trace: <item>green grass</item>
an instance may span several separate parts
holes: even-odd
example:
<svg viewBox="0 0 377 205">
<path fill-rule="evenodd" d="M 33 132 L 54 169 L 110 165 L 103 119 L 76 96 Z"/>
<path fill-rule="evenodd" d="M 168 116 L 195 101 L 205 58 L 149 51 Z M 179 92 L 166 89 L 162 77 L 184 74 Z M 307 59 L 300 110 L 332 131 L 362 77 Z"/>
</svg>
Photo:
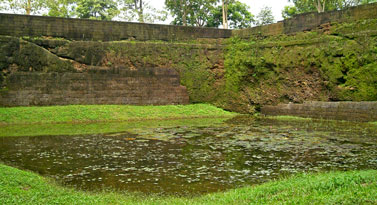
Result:
<svg viewBox="0 0 377 205">
<path fill-rule="evenodd" d="M 228 112 L 208 104 L 193 104 L 191 105 L 177 105 L 155 106 L 141 106 L 119 105 L 76 105 L 60 106 L 38 107 L 22 107 L 0 108 L 0 124 L 22 124 L 45 123 L 61 123 L 96 122 L 124 121 L 137 120 L 166 119 L 202 118 L 213 117 L 226 117 L 235 116 L 237 113 Z"/>
<path fill-rule="evenodd" d="M 134 133 L 134 130 L 147 129 L 145 128 L 170 127 L 175 127 L 183 125 L 188 126 L 214 126 L 220 124 L 230 117 L 223 117 L 221 118 L 202 118 L 170 120 L 150 120 L 136 121 L 114 122 L 80 123 L 49 124 L 16 124 L 4 126 L 0 126 L 0 137 L 36 136 L 57 135 L 77 135 L 88 134 L 111 133 L 127 132 Z"/>
<path fill-rule="evenodd" d="M 146 196 L 141 194 L 127 193 L 110 193 L 106 192 L 98 193 L 91 193 L 62 187 L 50 180 L 33 173 L 21 170 L 0 164 L 0 201 L 4 204 L 176 204 L 286 204 L 377 204 L 377 170 L 338 172 L 334 172 L 314 174 L 301 174 L 284 179 L 267 183 L 260 185 L 236 189 L 220 193 L 215 193 L 198 197 L 191 198 L 177 197 L 161 197 L 152 195 Z"/>
<path fill-rule="evenodd" d="M 303 121 L 301 120 L 309 121 L 313 119 L 314 118 L 307 118 L 295 116 L 285 115 L 279 115 L 277 116 L 266 116 L 266 118 L 281 120 L 296 120 Z"/>
</svg>

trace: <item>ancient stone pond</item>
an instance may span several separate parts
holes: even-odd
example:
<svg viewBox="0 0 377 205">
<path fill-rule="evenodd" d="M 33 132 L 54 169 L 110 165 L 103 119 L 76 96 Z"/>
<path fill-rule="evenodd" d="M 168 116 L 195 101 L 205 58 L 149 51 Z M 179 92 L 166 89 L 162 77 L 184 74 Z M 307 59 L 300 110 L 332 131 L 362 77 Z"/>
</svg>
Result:
<svg viewBox="0 0 377 205">
<path fill-rule="evenodd" d="M 91 191 L 108 190 L 181 195 L 194 195 L 225 190 L 242 186 L 256 184 L 295 173 L 331 170 L 377 169 L 377 125 L 368 123 L 316 120 L 281 120 L 266 118 L 237 117 L 232 119 L 218 119 L 167 121 L 159 121 L 81 125 L 55 125 L 56 130 L 51 131 L 52 128 L 36 128 L 30 129 L 26 127 L 0 128 L 4 131 L 0 140 L 0 162 L 18 168 L 32 171 L 47 177 L 53 178 L 63 185 Z M 9 129 L 20 130 L 17 137 L 11 136 Z"/>
</svg>

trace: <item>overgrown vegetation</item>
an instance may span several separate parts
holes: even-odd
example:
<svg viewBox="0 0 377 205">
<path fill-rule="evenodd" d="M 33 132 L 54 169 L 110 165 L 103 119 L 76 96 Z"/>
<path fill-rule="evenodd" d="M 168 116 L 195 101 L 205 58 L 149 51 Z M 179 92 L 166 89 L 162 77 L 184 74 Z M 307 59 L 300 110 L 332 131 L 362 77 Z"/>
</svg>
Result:
<svg viewBox="0 0 377 205">
<path fill-rule="evenodd" d="M 260 36 L 255 36 L 247 40 L 236 37 L 229 39 L 225 55 L 226 90 L 236 94 L 240 99 L 244 98 L 252 105 L 257 106 L 261 104 L 274 104 L 280 102 L 302 102 L 306 100 L 335 100 L 370 101 L 377 100 L 377 63 L 377 39 L 372 30 L 377 26 L 377 20 L 371 19 L 337 25 L 333 25 L 325 30 L 298 33 L 292 36 L 283 35 L 266 37 Z"/>
<path fill-rule="evenodd" d="M 89 71 L 93 67 L 125 69 L 138 69 L 147 67 L 174 68 L 180 73 L 181 82 L 187 89 L 192 103 L 206 102 L 228 110 L 245 113 L 252 113 L 259 110 L 262 105 L 292 102 L 299 103 L 310 100 L 337 101 L 351 100 L 356 101 L 372 101 L 377 99 L 377 38 L 375 34 L 377 27 L 377 19 L 370 19 L 350 23 L 332 24 L 317 30 L 309 32 L 301 32 L 294 35 L 285 35 L 271 36 L 255 35 L 249 39 L 242 39 L 235 37 L 226 40 L 220 39 L 203 39 L 174 42 L 152 41 L 145 42 L 129 40 L 110 42 L 76 41 L 72 42 L 59 39 L 27 39 L 21 40 L 3 36 L 0 40 L 4 43 L 0 49 L 4 55 L 0 57 L 0 67 L 2 71 L 0 75 L 1 92 L 7 90 L 6 81 L 7 77 L 12 71 L 63 72 Z M 22 40 L 23 47 L 19 45 Z"/>
<path fill-rule="evenodd" d="M 90 193 L 62 187 L 50 180 L 39 176 L 31 172 L 23 171 L 0 164 L 0 201 L 4 204 L 114 204 L 309 204 L 373 204 L 377 203 L 377 183 L 377 170 L 361 171 L 337 172 L 314 174 L 302 174 L 285 179 L 260 185 L 236 189 L 221 193 L 215 193 L 193 198 L 189 198 L 150 196 L 145 196 L 140 194 L 124 193 Z"/>
<path fill-rule="evenodd" d="M 177 105 L 155 106 L 142 106 L 120 105 L 75 105 L 61 106 L 39 107 L 24 107 L 0 108 L 0 124 L 20 124 L 43 123 L 69 123 L 92 122 L 126 121 L 135 120 L 162 119 L 202 118 L 209 117 L 224 117 L 235 116 L 237 113 L 228 112 L 208 104 L 194 104 L 190 105 Z"/>
</svg>

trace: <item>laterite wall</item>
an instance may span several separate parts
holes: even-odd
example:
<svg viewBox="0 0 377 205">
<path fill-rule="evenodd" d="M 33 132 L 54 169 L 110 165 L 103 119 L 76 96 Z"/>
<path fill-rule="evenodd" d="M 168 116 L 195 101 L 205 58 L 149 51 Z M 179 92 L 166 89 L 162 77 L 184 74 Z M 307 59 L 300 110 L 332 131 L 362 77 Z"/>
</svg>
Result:
<svg viewBox="0 0 377 205">
<path fill-rule="evenodd" d="M 47 73 L 35 72 L 31 73 L 25 72 L 18 72 L 11 75 L 8 80 L 9 84 L 7 91 L 3 91 L 0 100 L 0 105 L 7 106 L 56 105 L 83 104 L 121 104 L 144 105 L 188 104 L 188 95 L 185 87 L 180 85 L 178 73 L 173 69 L 163 69 L 149 68 L 151 69 L 135 70 L 136 71 L 118 69 L 112 70 L 94 70 L 84 73 L 70 73 L 72 72 L 60 73 L 53 72 Z"/>
<path fill-rule="evenodd" d="M 42 36 L 57 37 L 72 40 L 112 41 L 127 40 L 142 40 L 140 41 L 155 40 L 171 41 L 182 40 L 191 40 L 199 38 L 227 38 L 231 36 L 231 30 L 227 30 L 212 28 L 190 27 L 167 25 L 150 24 L 123 22 L 111 21 L 105 21 L 81 19 L 35 16 L 8 14 L 0 14 L 0 35 L 17 36 L 23 36 L 38 37 Z"/>
<path fill-rule="evenodd" d="M 280 104 L 276 106 L 264 106 L 262 109 L 262 114 L 269 115 L 287 115 L 305 117 L 319 118 L 330 119 L 347 120 L 354 121 L 377 121 L 377 102 L 324 102 L 315 101 L 311 102 L 306 102 L 303 104 Z"/>
</svg>

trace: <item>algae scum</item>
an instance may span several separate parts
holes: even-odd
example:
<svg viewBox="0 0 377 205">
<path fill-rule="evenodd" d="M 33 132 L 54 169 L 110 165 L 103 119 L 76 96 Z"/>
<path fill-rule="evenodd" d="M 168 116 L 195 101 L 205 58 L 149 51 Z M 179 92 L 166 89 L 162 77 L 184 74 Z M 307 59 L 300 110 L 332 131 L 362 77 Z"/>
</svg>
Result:
<svg viewBox="0 0 377 205">
<path fill-rule="evenodd" d="M 44 176 L 50 177 L 65 185 L 87 190 L 101 190 L 132 191 L 150 193 L 184 195 L 195 195 L 259 183 L 293 173 L 308 171 L 366 169 L 377 169 L 377 125 L 364 123 L 310 120 L 294 121 L 240 117 L 220 122 L 200 125 L 184 124 L 181 120 L 179 125 L 134 128 L 121 133 L 61 136 L 11 137 L 0 137 L 0 161 L 6 164 L 36 172 Z"/>
</svg>

